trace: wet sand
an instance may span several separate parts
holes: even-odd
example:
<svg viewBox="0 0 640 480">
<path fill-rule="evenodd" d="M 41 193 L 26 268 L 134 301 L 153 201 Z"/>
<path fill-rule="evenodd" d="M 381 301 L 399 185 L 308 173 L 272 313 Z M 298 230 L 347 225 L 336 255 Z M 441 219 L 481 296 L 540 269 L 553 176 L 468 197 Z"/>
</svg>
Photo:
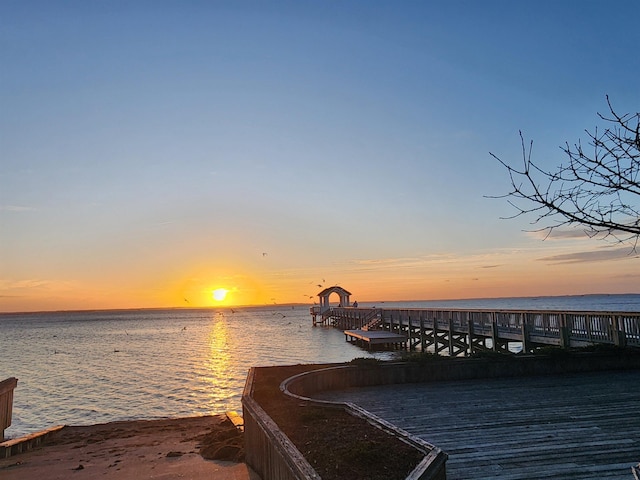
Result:
<svg viewBox="0 0 640 480">
<path fill-rule="evenodd" d="M 229 438 L 230 423 L 224 415 L 172 419 L 114 422 L 89 426 L 66 426 L 43 446 L 0 460 L 0 476 L 3 480 L 108 479 L 139 480 L 143 479 L 242 480 L 260 480 L 259 476 L 252 471 L 246 464 L 230 461 L 206 459 L 214 457 L 236 458 L 243 453 L 237 447 L 237 440 Z"/>
</svg>

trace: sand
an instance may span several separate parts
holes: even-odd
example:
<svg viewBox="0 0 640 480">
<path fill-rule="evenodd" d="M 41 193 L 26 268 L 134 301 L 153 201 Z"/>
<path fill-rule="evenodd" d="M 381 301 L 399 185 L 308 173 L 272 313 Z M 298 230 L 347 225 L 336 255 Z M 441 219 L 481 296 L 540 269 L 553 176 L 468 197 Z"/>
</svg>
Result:
<svg viewBox="0 0 640 480">
<path fill-rule="evenodd" d="M 243 450 L 236 448 L 237 438 L 230 438 L 230 423 L 224 415 L 172 419 L 114 422 L 89 426 L 66 426 L 42 447 L 0 460 L 0 476 L 1 480 L 110 479 L 134 480 L 156 479 L 261 480 L 245 463 L 203 458 L 222 455 L 228 458 L 241 456 Z"/>
</svg>

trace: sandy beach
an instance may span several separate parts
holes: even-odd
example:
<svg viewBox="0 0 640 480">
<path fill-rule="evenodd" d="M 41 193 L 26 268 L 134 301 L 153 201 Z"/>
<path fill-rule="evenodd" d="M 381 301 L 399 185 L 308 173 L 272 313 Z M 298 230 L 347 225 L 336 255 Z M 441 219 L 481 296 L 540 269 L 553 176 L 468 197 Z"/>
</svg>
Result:
<svg viewBox="0 0 640 480">
<path fill-rule="evenodd" d="M 224 415 L 172 419 L 114 422 L 88 426 L 66 426 L 44 445 L 28 452 L 22 453 L 0 460 L 0 477 L 5 480 L 91 479 L 95 478 L 133 480 L 147 479 L 238 480 L 260 480 L 259 476 L 241 461 L 243 452 L 240 438 L 235 432 L 235 428 Z M 214 459 L 213 458 L 231 458 L 235 461 Z"/>
</svg>

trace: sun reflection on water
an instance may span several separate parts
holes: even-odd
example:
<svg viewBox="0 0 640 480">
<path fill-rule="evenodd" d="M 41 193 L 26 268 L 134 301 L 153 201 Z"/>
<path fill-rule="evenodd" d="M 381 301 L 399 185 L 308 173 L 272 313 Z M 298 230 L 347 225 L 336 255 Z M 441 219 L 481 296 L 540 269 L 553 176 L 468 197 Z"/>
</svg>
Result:
<svg viewBox="0 0 640 480">
<path fill-rule="evenodd" d="M 235 394 L 232 389 L 233 377 L 231 351 L 232 349 L 230 332 L 226 320 L 214 317 L 212 321 L 208 334 L 208 355 L 204 362 L 206 366 L 204 379 L 208 386 L 209 391 L 208 395 L 214 403 L 226 400 L 231 396 Z"/>
<path fill-rule="evenodd" d="M 67 312 L 8 316 L 0 321 L 0 350 L 6 357 L 20 359 L 6 368 L 0 361 L 0 372 L 20 379 L 20 394 L 14 399 L 13 422 L 4 434 L 17 437 L 62 423 L 80 425 L 130 419 L 176 417 L 216 414 L 242 409 L 241 398 L 249 367 L 347 361 L 368 354 L 346 342 L 339 330 L 311 328 L 308 307 L 266 306 L 253 308 L 235 308 L 134 311 Z"/>
</svg>

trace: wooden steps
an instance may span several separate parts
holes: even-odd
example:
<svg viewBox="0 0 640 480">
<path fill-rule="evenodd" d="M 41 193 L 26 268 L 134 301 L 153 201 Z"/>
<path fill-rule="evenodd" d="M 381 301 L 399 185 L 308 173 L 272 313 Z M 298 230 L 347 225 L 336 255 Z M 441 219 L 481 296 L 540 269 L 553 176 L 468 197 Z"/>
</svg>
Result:
<svg viewBox="0 0 640 480">
<path fill-rule="evenodd" d="M 244 432 L 244 420 L 242 416 L 235 411 L 227 411 L 226 414 L 227 417 L 234 425 L 239 431 Z"/>
<path fill-rule="evenodd" d="M 42 444 L 53 434 L 64 428 L 64 425 L 58 425 L 38 432 L 14 439 L 7 440 L 1 443 L 0 444 L 0 458 L 7 458 L 13 455 L 28 451 Z"/>
</svg>

